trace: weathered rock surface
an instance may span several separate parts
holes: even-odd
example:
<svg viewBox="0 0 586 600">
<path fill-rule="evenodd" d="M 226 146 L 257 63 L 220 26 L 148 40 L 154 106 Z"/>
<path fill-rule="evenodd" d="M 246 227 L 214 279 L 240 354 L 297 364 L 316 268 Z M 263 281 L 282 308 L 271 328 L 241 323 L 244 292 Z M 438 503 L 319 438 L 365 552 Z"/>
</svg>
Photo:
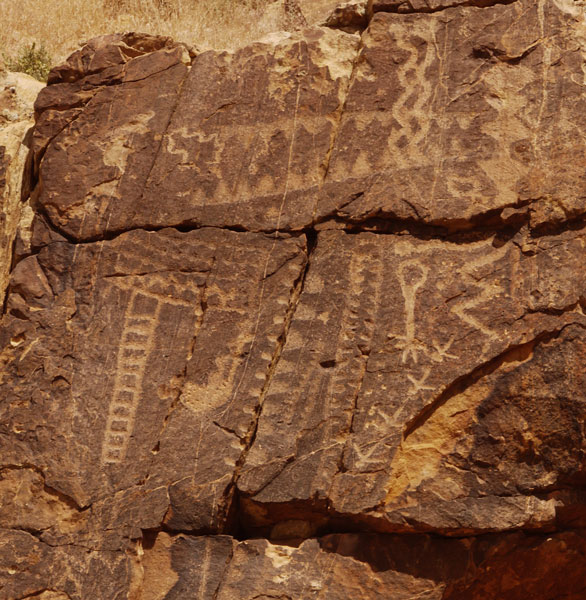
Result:
<svg viewBox="0 0 586 600">
<path fill-rule="evenodd" d="M 355 32 L 366 27 L 368 23 L 368 0 L 299 0 L 299 6 L 307 22 L 311 24 L 323 25 L 344 30 L 350 32 Z"/>
<path fill-rule="evenodd" d="M 529 220 L 535 229 L 582 216 L 584 204 L 584 146 L 573 133 L 584 126 L 583 49 L 584 26 L 567 2 L 548 3 L 522 2 L 485 8 L 461 7 L 430 14 L 396 15 L 376 12 L 357 53 L 357 37 L 321 29 L 287 38 L 276 45 L 253 45 L 234 54 L 207 52 L 197 56 L 188 74 L 184 49 L 167 47 L 123 65 L 124 58 L 100 58 L 111 46 L 97 53 L 89 75 L 73 83 L 49 86 L 38 102 L 41 138 L 54 139 L 54 152 L 42 163 L 40 204 L 58 228 L 76 240 L 87 240 L 134 227 L 217 225 L 268 231 L 276 229 L 299 230 L 333 216 L 358 221 L 382 216 L 453 228 L 467 228 L 487 218 L 504 221 Z M 101 60 L 119 61 L 96 74 Z M 523 28 L 508 27 L 522 18 Z"/>
<path fill-rule="evenodd" d="M 249 520 L 263 525 L 283 517 L 277 505 L 298 506 L 300 520 L 308 510 L 368 519 L 378 530 L 446 528 L 461 534 L 481 530 L 552 526 L 557 501 L 541 493 L 560 487 L 565 476 L 584 479 L 584 442 L 580 425 L 586 412 L 586 384 L 583 371 L 586 320 L 580 303 L 586 298 L 586 281 L 581 273 L 586 254 L 585 238 L 575 231 L 538 238 L 524 255 L 522 237 L 501 244 L 492 236 L 483 241 L 458 243 L 370 233 L 353 234 L 337 231 L 320 234 L 286 344 L 268 391 L 255 440 L 238 484 L 245 497 Z"/>
<path fill-rule="evenodd" d="M 57 228 L 74 240 L 101 239 L 105 234 L 141 227 L 214 225 L 266 230 L 301 228 L 311 221 L 324 168 L 324 161 L 331 148 L 358 44 L 358 37 L 317 29 L 301 37 L 287 37 L 276 45 L 256 44 L 232 54 L 211 51 L 198 55 L 189 71 L 181 48 L 163 49 L 116 67 L 110 67 L 72 83 L 61 83 L 47 88 L 36 103 L 44 140 L 52 139 L 52 152 L 41 162 L 39 203 Z M 67 108 L 73 121 L 64 127 L 63 108 Z M 91 96 L 84 109 L 74 108 Z M 112 76 L 120 79 L 120 85 L 111 85 Z M 99 51 L 92 60 L 100 66 Z M 108 44 L 101 53 L 112 52 Z"/>
<path fill-rule="evenodd" d="M 584 30 L 583 13 L 571 2 L 516 2 L 484 8 L 462 7 L 426 14 L 397 15 L 377 12 L 363 38 L 363 45 L 336 138 L 317 215 L 335 214 L 355 220 L 383 216 L 451 227 L 467 227 L 488 216 L 504 220 L 527 219 L 536 228 L 583 216 L 585 203 L 585 145 L 574 132 L 584 129 L 585 101 L 583 92 Z"/>
<path fill-rule="evenodd" d="M 136 512 L 136 525 L 129 519 L 124 526 L 144 527 L 145 515 L 154 509 L 158 514 L 151 526 L 159 525 L 171 501 L 170 523 L 182 522 L 180 529 L 222 528 L 227 507 L 220 506 L 246 443 L 248 431 L 274 357 L 306 259 L 305 244 L 298 239 L 278 240 L 259 234 L 244 234 L 206 228 L 188 233 L 166 230 L 156 232 L 133 231 L 106 242 L 76 246 L 65 242 L 55 242 L 20 262 L 13 271 L 3 338 L 6 348 L 3 387 L 10 402 L 4 406 L 4 428 L 13 434 L 0 440 L 0 451 L 6 463 L 41 465 L 45 484 L 63 494 L 82 509 L 99 503 L 101 512 L 127 504 Z M 138 511 L 136 494 L 127 495 L 135 487 L 150 510 Z M 217 448 L 222 448 L 222 459 L 217 461 Z"/>
<path fill-rule="evenodd" d="M 296 547 L 275 544 L 263 539 L 255 539 L 237 543 L 227 536 L 192 538 L 180 535 L 172 538 L 161 532 L 150 549 L 145 550 L 145 567 L 141 584 L 146 591 L 157 585 L 157 595 L 142 594 L 141 598 L 177 598 L 192 597 L 225 600 L 237 598 L 322 598 L 334 600 L 350 598 L 365 599 L 458 599 L 482 597 L 503 598 L 579 597 L 585 590 L 583 579 L 585 540 L 574 533 L 554 535 L 544 540 L 520 533 L 480 540 L 468 539 L 440 539 L 429 536 L 406 536 L 355 534 L 337 534 L 305 541 Z M 555 590 L 549 585 L 561 568 L 568 575 Z M 531 574 L 525 577 L 519 573 L 525 569 Z"/>
<path fill-rule="evenodd" d="M 24 177 L 34 218 L 25 225 L 3 266 L 11 274 L 0 331 L 0 599 L 35 597 L 50 600 L 97 598 L 161 599 L 378 598 L 582 600 L 586 594 L 586 274 L 586 143 L 583 137 L 585 16 L 578 2 L 355 2 L 367 20 L 348 34 L 341 22 L 279 35 L 235 52 L 194 52 L 166 38 L 127 34 L 94 39 L 53 72 L 37 100 L 30 172 Z M 313 9 L 331 14 L 339 3 L 325 1 Z"/>
<path fill-rule="evenodd" d="M 28 153 L 26 134 L 33 124 L 33 104 L 43 84 L 25 74 L 7 72 L 0 61 L 0 305 L 3 301 L 12 260 L 13 245 L 23 211 L 22 196 L 26 197 L 28 190 L 23 193 L 21 189 L 26 160 Z"/>
</svg>

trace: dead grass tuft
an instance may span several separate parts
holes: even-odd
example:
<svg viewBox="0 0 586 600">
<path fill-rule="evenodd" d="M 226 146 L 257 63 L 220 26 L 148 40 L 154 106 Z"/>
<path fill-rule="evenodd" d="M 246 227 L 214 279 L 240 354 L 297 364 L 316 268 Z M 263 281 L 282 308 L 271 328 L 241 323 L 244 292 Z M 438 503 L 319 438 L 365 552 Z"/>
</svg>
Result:
<svg viewBox="0 0 586 600">
<path fill-rule="evenodd" d="M 25 0 L 0 0 L 0 53 L 10 58 L 17 56 L 21 49 L 34 43 L 44 46 L 52 57 L 54 64 L 60 62 L 86 40 L 101 34 L 128 31 L 136 31 L 169 36 L 200 48 L 235 49 L 282 27 L 282 3 L 275 0 Z"/>
</svg>

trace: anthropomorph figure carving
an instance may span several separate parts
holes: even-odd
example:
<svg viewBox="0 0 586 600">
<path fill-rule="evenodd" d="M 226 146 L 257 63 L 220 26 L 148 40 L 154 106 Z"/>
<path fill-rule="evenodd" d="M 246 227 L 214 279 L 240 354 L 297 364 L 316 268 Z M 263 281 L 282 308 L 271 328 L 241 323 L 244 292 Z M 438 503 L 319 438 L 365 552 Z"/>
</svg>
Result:
<svg viewBox="0 0 586 600">
<path fill-rule="evenodd" d="M 415 305 L 417 293 L 427 280 L 429 269 L 417 261 L 411 260 L 401 264 L 398 269 L 398 276 L 402 292 L 405 302 L 405 335 L 400 335 L 390 334 L 388 338 L 397 338 L 398 340 L 396 347 L 403 350 L 402 357 L 402 362 L 405 363 L 411 358 L 415 364 L 418 362 L 418 352 L 424 352 L 420 342 L 415 338 Z"/>
</svg>

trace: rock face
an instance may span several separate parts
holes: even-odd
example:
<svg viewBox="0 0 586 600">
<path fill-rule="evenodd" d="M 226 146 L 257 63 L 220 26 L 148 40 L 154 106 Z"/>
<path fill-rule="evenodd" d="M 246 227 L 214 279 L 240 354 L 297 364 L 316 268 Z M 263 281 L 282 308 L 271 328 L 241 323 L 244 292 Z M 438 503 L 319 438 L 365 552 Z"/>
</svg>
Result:
<svg viewBox="0 0 586 600">
<path fill-rule="evenodd" d="M 357 30 L 364 29 L 368 24 L 368 0 L 298 0 L 298 5 L 308 23 L 322 25 L 340 29 L 349 32 L 356 32 Z"/>
<path fill-rule="evenodd" d="M 12 261 L 13 245 L 21 217 L 30 220 L 30 210 L 22 202 L 22 198 L 27 196 L 28 190 L 21 189 L 26 160 L 28 153 L 26 134 L 33 124 L 33 104 L 43 84 L 28 75 L 6 71 L 0 59 L 0 304 L 3 302 Z"/>
<path fill-rule="evenodd" d="M 236 51 L 195 54 L 169 39 L 127 33 L 94 39 L 53 72 L 37 101 L 29 179 L 33 220 L 20 226 L 0 332 L 0 566 L 0 598 L 235 599 L 583 599 L 586 594 L 586 274 L 586 165 L 584 73 L 586 18 L 578 2 L 517 0 L 513 2 L 362 2 L 363 25 L 308 28 Z"/>
</svg>

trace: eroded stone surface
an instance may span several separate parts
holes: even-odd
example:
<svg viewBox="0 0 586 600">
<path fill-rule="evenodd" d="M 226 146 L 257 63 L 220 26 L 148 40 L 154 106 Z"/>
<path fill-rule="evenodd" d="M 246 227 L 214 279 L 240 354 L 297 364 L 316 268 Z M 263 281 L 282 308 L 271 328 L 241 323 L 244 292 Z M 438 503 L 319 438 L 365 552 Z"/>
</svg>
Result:
<svg viewBox="0 0 586 600">
<path fill-rule="evenodd" d="M 19 598 L 40 598 L 44 600 L 62 600 L 72 598 L 106 598 L 127 597 L 131 577 L 132 561 L 126 554 L 106 551 L 94 551 L 81 547 L 71 546 L 53 547 L 40 541 L 28 532 L 0 529 L 0 599 L 5 600 L 13 600 Z"/>
<path fill-rule="evenodd" d="M 40 146 L 55 138 L 41 170 L 41 203 L 56 226 L 75 239 L 98 239 L 106 233 L 133 227 L 204 224 L 262 230 L 299 229 L 332 217 L 358 221 L 381 216 L 466 229 L 480 219 L 529 220 L 536 229 L 581 216 L 584 211 L 584 141 L 575 134 L 584 121 L 583 77 L 584 17 L 580 7 L 565 0 L 554 2 L 521 1 L 485 7 L 462 6 L 430 13 L 401 15 L 376 12 L 358 49 L 358 37 L 329 29 L 315 29 L 279 37 L 274 42 L 247 47 L 233 54 L 208 51 L 196 57 L 188 75 L 185 49 L 170 44 L 132 59 L 113 44 L 87 50 L 98 65 L 76 82 L 51 86 L 38 104 Z"/>
<path fill-rule="evenodd" d="M 167 230 L 156 233 L 137 231 L 122 235 L 112 241 L 78 246 L 56 241 L 18 264 L 13 272 L 2 334 L 3 433 L 0 449 L 4 465 L 36 465 L 48 487 L 80 508 L 91 506 L 77 529 L 100 527 L 110 520 L 123 530 L 155 528 L 168 512 L 169 523 L 181 522 L 182 528 L 222 530 L 230 504 L 229 489 L 240 457 L 245 448 L 257 405 L 287 322 L 290 303 L 306 262 L 304 239 L 279 239 L 258 234 L 236 233 L 209 228 L 189 233 Z M 25 488 L 40 478 L 36 470 L 9 470 L 11 484 L 6 486 L 11 524 L 50 530 L 47 535 L 68 535 L 77 528 L 47 521 L 44 515 L 48 499 L 34 493 L 11 497 L 11 485 Z M 30 525 L 35 519 L 45 526 Z"/>
<path fill-rule="evenodd" d="M 141 599 L 388 598 L 583 600 L 586 547 L 585 392 L 586 316 L 583 106 L 584 15 L 579 2 L 410 3 L 407 12 L 396 2 L 370 4 L 371 21 L 362 37 L 329 27 L 284 32 L 234 53 L 196 53 L 166 38 L 129 34 L 98 37 L 54 71 L 37 102 L 31 170 L 24 179 L 33 192 L 10 259 L 13 264 L 0 332 L 0 598 L 38 597 L 44 600 L 111 598 Z"/>
<path fill-rule="evenodd" d="M 423 222 L 467 226 L 483 215 L 496 213 L 511 220 L 513 208 L 536 227 L 582 215 L 586 205 L 584 170 L 586 147 L 576 131 L 584 128 L 584 17 L 582 9 L 569 1 L 549 2 L 520 1 L 486 8 L 461 7 L 428 14 L 376 14 L 363 38 L 363 46 L 332 154 L 319 212 L 360 220 L 383 215 Z"/>
<path fill-rule="evenodd" d="M 585 416 L 584 382 L 580 371 L 583 361 L 583 329 L 586 324 L 581 305 L 586 297 L 586 281 L 579 273 L 586 254 L 583 231 L 527 240 L 519 236 L 507 242 L 493 237 L 474 242 L 426 241 L 407 236 L 321 232 L 312 258 L 305 285 L 280 362 L 271 381 L 254 443 L 238 484 L 249 500 L 250 521 L 263 526 L 282 519 L 283 509 L 338 513 L 381 518 L 380 528 L 436 527 L 464 531 L 550 526 L 555 519 L 555 501 L 534 496 L 537 492 L 559 485 L 565 468 L 582 478 L 583 446 L 580 428 Z M 435 472 L 432 438 L 442 444 L 437 429 L 427 442 L 417 441 L 434 423 L 425 419 L 438 406 L 461 413 L 460 385 L 465 388 L 469 428 L 464 429 L 463 457 L 453 469 L 470 469 L 469 461 L 481 470 L 463 475 Z M 494 452 L 508 410 L 515 414 L 506 437 L 518 440 L 507 442 L 512 470 L 534 443 L 568 448 L 556 466 L 535 456 L 532 469 L 493 474 L 491 468 L 505 469 L 502 455 L 487 464 L 475 455 Z M 539 420 L 531 425 L 523 415 L 539 395 L 543 411 L 553 411 L 551 419 L 576 423 L 577 430 L 553 442 L 557 425 L 550 432 Z M 471 424 L 482 415 L 483 396 L 471 383 L 479 379 L 489 395 L 497 386 L 496 398 L 506 406 L 502 418 L 477 425 L 491 430 L 482 434 Z M 511 364 L 516 369 L 512 379 L 532 380 L 522 372 L 535 370 L 534 384 L 525 383 L 529 405 L 524 406 L 518 395 L 484 376 L 495 369 L 502 378 Z M 429 487 L 430 509 L 420 510 L 424 494 L 416 494 L 412 508 L 402 508 L 396 478 Z M 441 455 L 455 458 L 461 415 Z M 396 453 L 408 441 L 414 447 L 401 475 L 399 465 L 405 456 Z M 560 380 L 542 382 L 537 374 L 548 369 Z M 445 422 L 436 427 L 447 434 Z M 569 400 L 557 407 L 562 396 Z"/>
<path fill-rule="evenodd" d="M 586 478 L 585 447 L 582 429 L 586 411 L 585 383 L 583 370 L 585 339 L 582 327 L 568 326 L 554 339 L 511 355 L 497 370 L 460 393 L 450 398 L 418 428 L 405 437 L 393 462 L 393 480 L 385 501 L 388 510 L 398 513 L 408 521 L 417 521 L 417 515 L 426 514 L 425 521 L 433 526 L 451 520 L 456 528 L 467 522 L 476 527 L 492 528 L 496 522 L 510 520 L 515 527 L 515 513 L 524 512 L 524 525 L 537 527 L 542 520 L 553 528 L 560 517 L 557 510 L 565 504 L 562 489 L 582 485 Z M 468 499 L 478 494 L 476 502 Z M 495 503 L 495 497 L 506 499 Z M 519 502 L 525 496 L 526 506 Z"/>
<path fill-rule="evenodd" d="M 243 598 L 321 598 L 332 600 L 352 598 L 409 600 L 416 598 L 456 600 L 478 597 L 521 599 L 530 595 L 533 599 L 578 598 L 585 590 L 583 579 L 585 541 L 574 532 L 547 537 L 518 534 L 494 536 L 489 540 L 471 538 L 454 540 L 417 535 L 405 536 L 350 534 L 338 534 L 305 541 L 297 547 L 281 545 L 258 539 L 237 543 L 226 537 L 209 537 L 192 540 L 184 536 L 173 538 L 160 533 L 152 548 L 144 551 L 151 569 L 145 569 L 141 588 L 147 591 L 140 598 L 182 598 L 181 593 L 195 592 L 200 600 Z M 556 588 L 550 584 L 559 569 L 568 575 Z M 166 594 L 148 595 L 163 580 L 167 582 Z M 199 570 L 193 569 L 193 560 L 198 560 Z"/>
<path fill-rule="evenodd" d="M 136 572 L 134 586 L 137 591 L 139 600 L 157 600 L 162 598 L 179 600 L 188 597 L 194 597 L 202 600 L 217 598 L 218 590 L 224 579 L 234 553 L 234 548 L 237 544 L 231 536 L 202 536 L 197 538 L 181 535 L 173 537 L 165 533 L 159 533 L 152 542 L 146 544 L 143 549 L 144 555 Z"/>
<path fill-rule="evenodd" d="M 54 224 L 74 239 L 100 238 L 105 232 L 164 225 L 215 225 L 267 230 L 299 228 L 312 220 L 324 167 L 333 140 L 358 41 L 355 36 L 317 28 L 301 36 L 286 37 L 277 44 L 255 44 L 233 54 L 209 51 L 197 56 L 188 75 L 179 48 L 159 50 L 147 56 L 151 72 L 160 61 L 164 64 L 151 75 L 138 80 L 128 73 L 141 69 L 134 66 L 143 56 L 128 62 L 120 84 L 100 87 L 81 113 L 55 138 L 39 172 L 43 188 L 39 200 Z M 36 107 L 50 109 L 56 102 L 47 91 Z M 76 84 L 84 89 L 91 75 Z"/>
<path fill-rule="evenodd" d="M 367 12 L 368 0 L 352 0 L 348 1 L 340 0 L 299 0 L 299 6 L 308 22 L 330 27 L 339 28 L 349 32 L 354 32 L 365 28 L 368 23 Z"/>
<path fill-rule="evenodd" d="M 22 184 L 27 156 L 29 151 L 29 141 L 25 139 L 27 132 L 33 125 L 33 104 L 38 93 L 44 85 L 26 74 L 8 72 L 0 66 L 0 306 L 3 302 L 12 260 L 13 245 L 23 212 L 26 219 L 33 215 L 23 207 L 22 196 L 27 196 L 28 190 L 22 191 Z M 23 223 L 21 230 L 25 228 Z"/>
</svg>

